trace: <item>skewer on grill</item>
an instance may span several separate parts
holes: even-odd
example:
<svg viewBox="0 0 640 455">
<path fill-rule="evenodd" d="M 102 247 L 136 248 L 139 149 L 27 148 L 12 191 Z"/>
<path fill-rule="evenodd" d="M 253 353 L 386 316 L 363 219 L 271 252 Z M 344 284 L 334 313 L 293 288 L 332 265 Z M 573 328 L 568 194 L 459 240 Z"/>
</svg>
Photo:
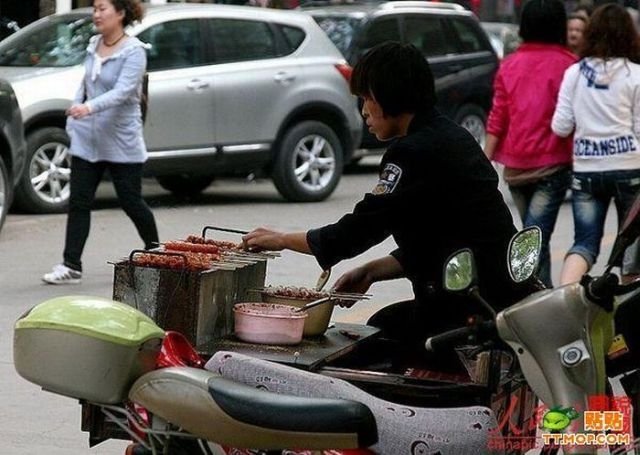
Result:
<svg viewBox="0 0 640 455">
<path fill-rule="evenodd" d="M 366 300 L 373 296 L 372 294 L 368 294 L 354 293 L 344 292 L 329 291 L 325 292 L 318 293 L 339 299 L 350 300 Z M 268 288 L 257 288 L 253 289 L 249 289 L 249 291 L 260 292 L 266 292 L 271 294 L 275 296 L 287 298 L 309 298 L 309 297 L 289 295 L 284 294 L 275 292 Z"/>
<path fill-rule="evenodd" d="M 228 254 L 263 260 L 264 259 L 272 259 L 280 256 L 280 252 L 272 252 L 268 251 L 255 253 L 243 251 L 207 243 L 200 244 L 198 243 L 194 243 L 184 240 L 179 241 L 174 241 L 159 243 L 159 246 L 163 247 L 166 249 L 174 250 L 171 246 L 176 243 L 181 244 L 185 244 L 185 248 L 175 249 L 177 251 L 190 251 L 207 253 L 209 251 L 198 251 L 201 246 L 206 248 L 208 246 L 212 247 L 210 253 Z M 187 247 L 191 245 L 195 245 L 193 249 Z"/>
<path fill-rule="evenodd" d="M 234 251 L 236 250 L 228 250 L 229 253 L 247 257 L 254 257 L 260 259 L 271 259 L 276 258 L 282 255 L 278 252 L 271 251 L 259 252 L 251 252 L 240 250 Z"/>
</svg>

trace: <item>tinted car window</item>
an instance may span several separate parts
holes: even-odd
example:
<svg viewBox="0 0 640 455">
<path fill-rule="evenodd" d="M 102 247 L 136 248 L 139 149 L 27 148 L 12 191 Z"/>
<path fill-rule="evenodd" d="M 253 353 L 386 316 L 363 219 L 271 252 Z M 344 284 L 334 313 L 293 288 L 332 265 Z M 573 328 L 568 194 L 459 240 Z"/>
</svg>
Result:
<svg viewBox="0 0 640 455">
<path fill-rule="evenodd" d="M 41 67 L 64 67 L 76 65 L 83 62 L 90 37 L 95 33 L 91 16 L 83 15 L 66 15 L 66 16 L 48 18 L 33 25 L 30 33 L 8 37 L 0 43 L 0 66 Z"/>
<path fill-rule="evenodd" d="M 361 42 L 360 46 L 362 50 L 366 50 L 386 41 L 401 41 L 399 24 L 396 18 L 389 18 L 387 19 L 379 19 L 374 21 L 368 28 L 362 42 Z"/>
<path fill-rule="evenodd" d="M 464 21 L 453 18 L 452 22 L 461 43 L 463 52 L 476 52 L 488 49 L 486 45 L 479 34 L 478 30 L 470 24 Z"/>
<path fill-rule="evenodd" d="M 254 21 L 219 19 L 214 19 L 210 21 L 212 38 L 217 62 L 229 62 L 253 60 L 277 57 L 277 52 L 274 35 L 268 24 L 264 22 Z"/>
<path fill-rule="evenodd" d="M 456 51 L 455 45 L 447 38 L 444 28 L 444 24 L 442 20 L 436 17 L 407 17 L 405 20 L 405 33 L 406 41 L 416 46 L 427 57 L 440 56 L 455 53 Z"/>
<path fill-rule="evenodd" d="M 140 40 L 152 46 L 148 52 L 147 69 L 151 71 L 181 68 L 198 65 L 203 63 L 202 59 L 201 40 L 199 36 L 199 20 L 180 20 L 157 24 L 137 35 Z"/>
<path fill-rule="evenodd" d="M 297 49 L 304 40 L 305 34 L 303 30 L 296 27 L 281 25 L 279 27 L 283 34 L 288 48 L 287 53 L 291 53 Z"/>
<path fill-rule="evenodd" d="M 314 18 L 319 25 L 339 50 L 342 54 L 346 56 L 351 45 L 354 36 L 357 30 L 360 21 L 359 19 L 343 16 L 316 16 Z"/>
</svg>

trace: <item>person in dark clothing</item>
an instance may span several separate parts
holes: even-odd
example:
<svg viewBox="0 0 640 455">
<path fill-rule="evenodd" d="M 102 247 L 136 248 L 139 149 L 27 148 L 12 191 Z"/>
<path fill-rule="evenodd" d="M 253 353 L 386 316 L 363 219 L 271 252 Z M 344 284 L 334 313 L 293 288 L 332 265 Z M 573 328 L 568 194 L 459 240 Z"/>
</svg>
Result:
<svg viewBox="0 0 640 455">
<path fill-rule="evenodd" d="M 351 80 L 351 92 L 363 99 L 362 113 L 370 130 L 380 140 L 393 140 L 382 158 L 379 179 L 373 190 L 357 203 L 353 211 L 334 223 L 307 232 L 283 233 L 259 227 L 243 237 L 244 248 L 252 251 L 289 249 L 314 255 L 322 269 L 328 269 L 342 260 L 354 257 L 392 236 L 399 247 L 387 256 L 371 261 L 344 274 L 335 283 L 334 290 L 364 293 L 375 282 L 405 277 L 412 282 L 415 300 L 388 306 L 372 317 L 368 324 L 381 327 L 387 337 L 414 343 L 423 350 L 425 338 L 434 333 L 464 325 L 469 315 L 483 313 L 480 305 L 442 290 L 443 267 L 449 255 L 463 248 L 471 248 L 476 261 L 480 291 L 498 311 L 524 296 L 524 292 L 510 280 L 507 264 L 508 243 L 516 230 L 509 210 L 498 189 L 498 176 L 472 134 L 435 110 L 434 80 L 428 63 L 414 46 L 390 42 L 373 47 L 355 66 Z"/>
</svg>

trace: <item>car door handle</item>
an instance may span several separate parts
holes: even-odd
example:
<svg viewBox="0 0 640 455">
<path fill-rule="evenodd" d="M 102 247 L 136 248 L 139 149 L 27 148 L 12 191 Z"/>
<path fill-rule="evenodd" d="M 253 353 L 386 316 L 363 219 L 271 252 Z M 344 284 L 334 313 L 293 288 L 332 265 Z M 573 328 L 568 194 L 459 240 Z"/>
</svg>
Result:
<svg viewBox="0 0 640 455">
<path fill-rule="evenodd" d="M 287 83 L 292 81 L 297 77 L 294 75 L 290 74 L 286 72 L 279 72 L 274 76 L 274 80 L 279 83 Z"/>
<path fill-rule="evenodd" d="M 191 80 L 188 84 L 187 87 L 189 90 L 193 90 L 204 89 L 209 87 L 209 82 L 198 79 L 193 79 L 195 80 Z"/>
<path fill-rule="evenodd" d="M 464 68 L 464 66 L 460 64 L 453 64 L 455 65 L 450 65 L 449 68 L 451 72 L 459 72 L 463 70 Z"/>
</svg>

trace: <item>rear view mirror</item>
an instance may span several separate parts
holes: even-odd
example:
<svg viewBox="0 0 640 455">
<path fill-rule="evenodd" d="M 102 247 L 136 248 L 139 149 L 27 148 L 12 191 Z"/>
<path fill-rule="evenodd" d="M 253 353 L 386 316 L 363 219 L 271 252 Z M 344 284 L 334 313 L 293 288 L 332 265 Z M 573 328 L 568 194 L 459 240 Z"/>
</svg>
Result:
<svg viewBox="0 0 640 455">
<path fill-rule="evenodd" d="M 467 290 L 475 283 L 476 277 L 476 273 L 472 251 L 468 249 L 464 249 L 457 252 L 450 256 L 445 266 L 444 275 L 444 288 L 449 291 L 459 292 Z"/>
<path fill-rule="evenodd" d="M 509 272 L 512 280 L 517 283 L 521 283 L 533 276 L 537 269 L 539 261 L 542 239 L 541 230 L 536 225 L 522 230 L 515 234 L 510 243 L 508 253 Z"/>
</svg>

